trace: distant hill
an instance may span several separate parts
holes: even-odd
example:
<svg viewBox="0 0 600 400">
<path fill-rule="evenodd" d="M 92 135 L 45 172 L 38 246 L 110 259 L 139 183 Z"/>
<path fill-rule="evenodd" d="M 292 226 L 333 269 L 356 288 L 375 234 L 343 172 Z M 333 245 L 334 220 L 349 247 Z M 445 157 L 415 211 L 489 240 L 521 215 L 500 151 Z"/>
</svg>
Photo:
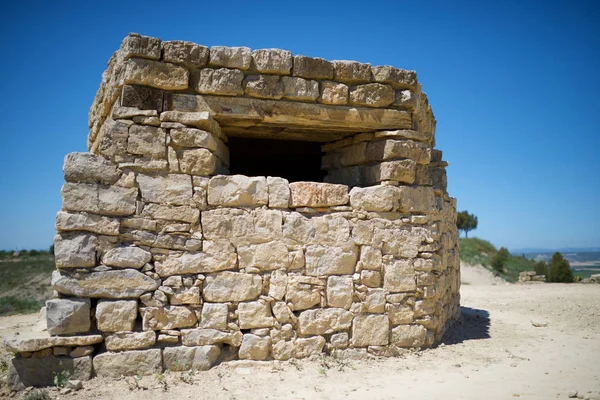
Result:
<svg viewBox="0 0 600 400">
<path fill-rule="evenodd" d="M 559 252 L 563 253 L 572 252 L 578 253 L 583 252 L 600 252 L 600 247 L 575 248 L 567 247 L 565 248 L 552 249 L 542 248 L 524 248 L 510 249 L 511 253 L 518 254 L 526 253 L 524 254 L 533 253 L 552 253 Z"/>
</svg>

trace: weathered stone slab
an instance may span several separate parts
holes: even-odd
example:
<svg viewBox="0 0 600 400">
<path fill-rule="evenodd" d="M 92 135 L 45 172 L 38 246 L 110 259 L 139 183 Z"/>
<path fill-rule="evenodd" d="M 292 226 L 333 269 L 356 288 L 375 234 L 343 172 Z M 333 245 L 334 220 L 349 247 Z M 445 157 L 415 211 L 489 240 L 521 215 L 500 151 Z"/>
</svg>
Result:
<svg viewBox="0 0 600 400">
<path fill-rule="evenodd" d="M 133 57 L 139 57 L 157 60 L 160 59 L 161 51 L 161 40 L 157 38 L 142 35 L 135 33 L 130 33 L 122 42 L 119 51 L 125 59 Z"/>
<path fill-rule="evenodd" d="M 213 66 L 240 69 L 243 70 L 247 70 L 250 68 L 252 57 L 250 48 L 246 47 L 236 47 L 216 46 L 212 46 L 210 50 L 210 59 L 209 64 Z"/>
<path fill-rule="evenodd" d="M 108 250 L 107 252 L 103 254 L 102 259 L 103 264 L 108 266 L 124 268 L 133 268 L 138 269 L 142 267 L 152 259 L 152 254 L 149 252 L 138 247 L 129 246 L 131 247 L 119 247 Z"/>
<path fill-rule="evenodd" d="M 285 298 L 289 305 L 291 310 L 294 311 L 307 309 L 321 303 L 321 296 L 319 287 L 310 283 L 311 282 L 296 276 L 290 276 L 288 282 L 287 290 Z"/>
<path fill-rule="evenodd" d="M 306 274 L 311 276 L 332 275 L 344 275 L 353 274 L 358 256 L 358 250 L 354 244 L 349 243 L 342 244 L 338 247 L 329 246 L 313 245 L 308 246 L 305 253 L 306 265 Z"/>
<path fill-rule="evenodd" d="M 365 64 L 354 61 L 340 60 L 334 60 L 332 62 L 334 70 L 334 79 L 337 81 L 349 83 L 363 83 L 370 82 L 372 78 L 371 68 L 371 64 Z"/>
<path fill-rule="evenodd" d="M 218 175 L 211 178 L 208 185 L 208 204 L 215 206 L 259 206 L 268 204 L 269 196 L 267 186 L 267 181 L 265 177 L 249 177 L 242 175 Z"/>
<path fill-rule="evenodd" d="M 194 224 L 199 220 L 200 212 L 197 208 L 193 208 L 189 206 L 177 206 L 153 204 L 146 204 L 143 210 L 143 214 L 155 219 L 187 222 Z"/>
<path fill-rule="evenodd" d="M 163 260 L 155 263 L 155 271 L 162 277 L 174 275 L 217 272 L 237 268 L 237 256 L 234 248 L 228 241 L 207 241 L 203 242 L 203 252 L 188 252 L 184 253 L 172 252 Z"/>
<path fill-rule="evenodd" d="M 312 355 L 321 353 L 326 342 L 325 338 L 321 336 L 315 336 L 308 338 L 301 338 L 297 339 L 293 342 L 292 355 L 293 358 L 300 359 L 308 357 Z"/>
<path fill-rule="evenodd" d="M 166 347 L 163 351 L 163 357 L 164 369 L 172 371 L 188 371 L 192 370 L 197 371 L 205 371 L 211 368 L 217 361 L 220 355 L 220 350 L 218 346 L 212 345 L 206 345 L 208 346 L 181 347 Z"/>
<path fill-rule="evenodd" d="M 294 59 L 292 72 L 293 76 L 297 76 L 309 79 L 333 79 L 334 73 L 332 63 L 322 58 L 313 58 L 300 55 L 295 55 Z"/>
<path fill-rule="evenodd" d="M 46 322 L 49 335 L 62 335 L 78 333 L 83 333 L 89 331 L 91 326 L 90 299 L 69 298 L 71 299 L 53 299 L 46 301 Z"/>
<path fill-rule="evenodd" d="M 366 159 L 373 161 L 381 161 L 399 158 L 406 158 L 414 160 L 418 164 L 424 165 L 429 163 L 431 158 L 431 147 L 425 143 L 408 140 L 398 140 L 388 139 L 377 141 L 369 142 L 366 148 Z"/>
<path fill-rule="evenodd" d="M 102 215 L 126 216 L 134 213 L 136 209 L 135 204 L 138 192 L 138 188 L 124 188 L 116 186 L 105 186 L 93 184 L 77 184 L 68 182 L 63 185 L 62 192 L 64 210 L 89 212 Z"/>
<path fill-rule="evenodd" d="M 391 186 L 373 186 L 364 188 L 354 187 L 350 192 L 350 205 L 354 208 L 361 209 L 367 211 L 383 212 L 388 211 L 395 211 L 398 209 L 401 192 L 399 188 Z"/>
<path fill-rule="evenodd" d="M 424 167 L 421 165 L 416 165 L 415 161 L 408 159 L 403 160 L 388 161 L 365 167 L 364 166 L 363 177 L 364 184 L 373 184 L 388 180 L 411 184 L 415 183 L 420 184 L 420 182 L 415 182 L 417 174 L 417 167 Z"/>
<path fill-rule="evenodd" d="M 84 336 L 67 336 L 41 337 L 21 339 L 17 337 L 7 338 L 3 341 L 7 350 L 15 353 L 34 352 L 53 347 L 64 347 L 87 346 L 103 342 L 103 337 L 100 335 L 86 335 Z"/>
<path fill-rule="evenodd" d="M 239 350 L 239 358 L 241 359 L 261 361 L 267 360 L 269 356 L 271 345 L 271 338 L 267 336 L 268 337 L 261 337 L 256 335 L 250 334 L 245 334 L 242 339 L 242 343 Z"/>
<path fill-rule="evenodd" d="M 418 85 L 416 71 L 398 69 L 391 66 L 377 66 L 371 68 L 374 79 L 377 82 L 389 84 L 396 88 L 405 88 L 414 89 Z"/>
<path fill-rule="evenodd" d="M 341 308 L 328 308 L 324 309 L 319 309 L 303 311 L 298 318 L 298 324 L 300 335 L 319 335 L 330 334 L 334 332 L 346 330 L 350 329 L 352 324 L 353 316 L 349 311 Z"/>
<path fill-rule="evenodd" d="M 150 307 L 140 308 L 140 314 L 142 315 L 143 321 L 142 325 L 144 330 L 158 330 L 182 328 L 186 328 L 194 326 L 197 322 L 197 318 L 194 312 L 186 307 L 180 306 L 171 306 L 170 305 L 163 307 Z"/>
<path fill-rule="evenodd" d="M 98 244 L 97 235 L 76 233 L 63 233 L 55 235 L 54 242 L 54 249 L 55 261 L 57 268 L 77 268 L 92 267 L 96 265 L 96 251 Z"/>
<path fill-rule="evenodd" d="M 307 80 L 302 78 L 285 76 L 280 79 L 283 85 L 283 97 L 287 99 L 303 101 L 315 101 L 319 95 L 319 82 L 312 80 Z"/>
<path fill-rule="evenodd" d="M 113 163 L 103 157 L 88 153 L 74 152 L 65 156 L 63 169 L 65 180 L 69 182 L 113 184 L 118 180 L 121 174 Z"/>
<path fill-rule="evenodd" d="M 376 83 L 370 83 L 368 84 L 359 85 L 351 89 L 350 88 L 349 99 L 351 104 L 362 105 L 372 107 L 386 107 L 393 103 L 395 99 L 395 91 L 389 86 Z"/>
<path fill-rule="evenodd" d="M 203 130 L 191 128 L 179 128 L 170 130 L 170 136 L 174 144 L 184 147 L 197 147 L 204 148 L 216 153 L 219 146 L 222 145 L 211 133 Z"/>
<path fill-rule="evenodd" d="M 118 332 L 108 336 L 105 339 L 105 343 L 107 350 L 112 351 L 134 350 L 148 348 L 154 345 L 156 341 L 156 333 L 153 331 L 148 331 L 146 332 Z"/>
<path fill-rule="evenodd" d="M 336 307 L 348 310 L 352 304 L 354 288 L 353 280 L 351 276 L 329 276 L 327 282 L 326 298 L 328 307 Z"/>
<path fill-rule="evenodd" d="M 349 91 L 348 86 L 342 83 L 335 82 L 329 81 L 321 81 L 320 84 L 320 96 L 318 100 L 320 103 L 334 105 L 342 105 L 348 103 Z"/>
<path fill-rule="evenodd" d="M 287 179 L 276 177 L 267 177 L 268 193 L 268 206 L 271 208 L 288 208 L 289 204 L 290 192 L 289 187 L 289 183 Z"/>
<path fill-rule="evenodd" d="M 205 176 L 209 176 L 214 174 L 218 167 L 218 162 L 216 157 L 213 153 L 206 149 L 190 149 L 181 151 L 178 162 L 182 172 L 190 175 Z"/>
<path fill-rule="evenodd" d="M 221 135 L 221 131 L 217 122 L 212 118 L 211 113 L 204 111 L 192 112 L 170 111 L 166 111 L 160 114 L 160 121 L 166 123 L 173 122 L 198 128 L 214 134 L 219 138 Z"/>
<path fill-rule="evenodd" d="M 85 273 L 71 275 L 58 271 L 54 271 L 52 275 L 52 288 L 62 294 L 85 297 L 98 298 L 136 298 L 145 292 L 154 290 L 160 285 L 155 280 L 135 270 L 128 269 L 97 272 Z"/>
<path fill-rule="evenodd" d="M 185 346 L 200 346 L 211 345 L 221 343 L 228 344 L 235 347 L 239 347 L 241 345 L 243 334 L 239 331 L 231 333 L 219 331 L 214 329 L 181 329 L 182 337 L 182 344 Z"/>
<path fill-rule="evenodd" d="M 243 302 L 238 305 L 238 317 L 241 330 L 242 329 L 262 328 L 271 327 L 276 323 L 271 313 L 271 308 L 268 303 L 261 301 L 256 301 L 254 302 Z"/>
<path fill-rule="evenodd" d="M 256 299 L 260 294 L 262 290 L 262 277 L 255 275 L 225 271 L 217 274 L 207 276 L 204 282 L 203 295 L 205 301 L 212 302 L 241 302 Z"/>
<path fill-rule="evenodd" d="M 134 327 L 138 312 L 137 301 L 129 300 L 114 301 L 106 300 L 99 300 L 96 307 L 95 312 L 96 322 L 98 330 L 105 332 L 132 331 Z"/>
<path fill-rule="evenodd" d="M 160 113 L 163 109 L 163 91 L 144 86 L 132 85 L 124 85 L 122 91 L 121 97 L 120 99 L 122 107 L 130 107 L 142 110 L 154 110 Z M 107 120 L 105 125 L 111 122 L 111 120 Z M 120 124 L 127 126 L 121 123 Z"/>
<path fill-rule="evenodd" d="M 194 43 L 183 41 L 166 41 L 162 43 L 163 53 L 163 60 L 167 62 L 184 65 L 190 67 L 201 67 L 207 65 L 209 54 L 209 48 Z"/>
<path fill-rule="evenodd" d="M 227 330 L 228 308 L 227 304 L 217 303 L 207 303 L 205 302 L 202 307 L 201 317 L 199 325 L 200 328 L 208 328 L 220 330 Z"/>
<path fill-rule="evenodd" d="M 290 264 L 290 256 L 286 245 L 281 241 L 274 241 L 266 243 L 246 246 L 239 246 L 238 249 L 239 264 L 240 268 L 245 268 L 252 267 L 260 269 L 262 271 L 268 271 L 280 269 L 287 269 Z"/>
<path fill-rule="evenodd" d="M 162 349 L 150 349 L 148 350 L 137 350 L 121 352 L 117 353 L 107 352 L 96 355 L 93 360 L 93 368 L 97 376 L 109 378 L 119 378 L 122 376 L 149 375 L 162 372 Z"/>
<path fill-rule="evenodd" d="M 244 92 L 242 83 L 244 78 L 243 72 L 237 69 L 230 69 L 224 68 L 214 69 L 207 68 L 193 71 L 192 80 L 194 89 L 201 94 L 215 94 L 229 96 L 233 96 L 242 95 Z"/>
<path fill-rule="evenodd" d="M 397 346 L 402 347 L 421 347 L 424 345 L 427 334 L 427 329 L 420 325 L 400 325 L 392 329 L 391 338 L 391 343 Z"/>
<path fill-rule="evenodd" d="M 348 191 L 348 187 L 344 185 L 314 182 L 294 182 L 289 184 L 290 192 L 290 207 L 327 207 L 347 204 L 349 200 Z"/>
<path fill-rule="evenodd" d="M 56 218 L 56 229 L 59 231 L 86 231 L 102 235 L 109 235 L 113 236 L 119 234 L 120 223 L 118 219 L 106 217 L 98 215 L 85 213 L 71 213 L 62 211 L 58 211 Z"/>
<path fill-rule="evenodd" d="M 174 205 L 186 205 L 190 203 L 193 194 L 192 181 L 190 176 L 183 174 L 175 174 L 151 176 L 142 174 L 138 174 L 137 179 L 143 200 L 148 202 L 161 203 L 166 203 Z"/>
<path fill-rule="evenodd" d="M 127 143 L 127 152 L 131 154 L 138 155 L 147 156 L 153 159 L 166 159 L 166 135 L 164 130 L 155 126 L 141 125 L 132 125 L 129 129 L 129 135 Z"/>
<path fill-rule="evenodd" d="M 383 265 L 384 279 L 383 288 L 390 292 L 403 292 L 416 290 L 416 282 L 415 273 L 412 260 L 408 259 L 396 260 L 398 259 L 386 259 Z"/>
<path fill-rule="evenodd" d="M 389 320 L 387 315 L 359 315 L 354 318 L 352 325 L 352 337 L 351 342 L 354 347 L 379 346 L 389 345 Z"/>
<path fill-rule="evenodd" d="M 408 187 L 404 186 L 399 188 L 400 190 L 400 211 L 408 213 L 426 213 L 430 212 L 436 208 L 435 203 L 435 195 L 433 187 Z"/>
<path fill-rule="evenodd" d="M 291 52 L 279 49 L 260 49 L 252 51 L 251 55 L 252 59 L 251 69 L 262 73 L 266 73 L 284 75 L 289 75 L 291 71 L 293 60 Z"/>
<path fill-rule="evenodd" d="M 31 358 L 16 357 L 11 360 L 13 369 L 9 371 L 9 375 L 8 382 L 13 385 L 13 389 L 18 390 L 17 384 L 20 383 L 25 387 L 46 387 L 53 386 L 56 375 L 64 372 L 73 380 L 87 380 L 91 379 L 92 373 L 92 360 L 90 356 L 77 358 L 65 357 L 46 356 L 46 357 L 37 358 L 29 357 Z"/>
<path fill-rule="evenodd" d="M 253 97 L 269 99 L 280 99 L 283 95 L 284 91 L 284 87 L 278 76 L 266 75 L 248 75 L 244 78 L 243 85 L 245 94 Z"/>
<path fill-rule="evenodd" d="M 136 84 L 143 85 L 165 90 L 182 90 L 188 88 L 188 69 L 172 64 L 164 63 L 138 58 L 132 58 L 127 61 L 123 83 L 126 84 Z"/>
</svg>

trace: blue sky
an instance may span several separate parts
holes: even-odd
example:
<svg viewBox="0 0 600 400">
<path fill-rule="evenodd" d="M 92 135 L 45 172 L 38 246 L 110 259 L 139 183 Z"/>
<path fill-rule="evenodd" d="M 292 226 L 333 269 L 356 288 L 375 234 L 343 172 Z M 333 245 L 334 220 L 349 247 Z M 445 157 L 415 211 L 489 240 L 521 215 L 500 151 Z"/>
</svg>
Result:
<svg viewBox="0 0 600 400">
<path fill-rule="evenodd" d="M 108 59 L 129 31 L 171 40 L 187 40 L 206 45 L 242 45 L 254 48 L 282 47 L 295 53 L 332 59 L 347 59 L 416 70 L 438 120 L 436 140 L 448 163 L 449 193 L 458 199 L 458 208 L 477 214 L 480 223 L 475 235 L 505 247 L 600 247 L 600 3 L 593 1 L 421 1 L 317 2 L 245 1 L 136 2 L 40 1 L 5 2 L 0 20 L 1 45 L 3 56 L 0 104 L 3 111 L 0 181 L 0 249 L 47 248 L 53 242 L 55 214 L 61 207 L 62 164 L 64 155 L 73 151 L 86 151 L 87 115 Z"/>
</svg>

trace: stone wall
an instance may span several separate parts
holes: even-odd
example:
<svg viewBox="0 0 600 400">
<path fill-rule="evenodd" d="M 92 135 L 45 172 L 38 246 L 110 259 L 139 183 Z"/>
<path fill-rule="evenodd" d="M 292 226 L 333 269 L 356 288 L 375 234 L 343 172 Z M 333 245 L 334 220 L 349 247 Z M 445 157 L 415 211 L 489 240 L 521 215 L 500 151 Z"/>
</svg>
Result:
<svg viewBox="0 0 600 400">
<path fill-rule="evenodd" d="M 459 264 L 455 199 L 448 197 L 442 152 L 434 149 L 435 120 L 415 72 L 348 61 L 327 61 L 273 49 L 251 51 L 247 48 L 206 47 L 186 42 L 167 42 L 132 34 L 110 60 L 90 113 L 89 153 L 70 153 L 64 160 L 63 206 L 56 219 L 55 255 L 57 268 L 51 279 L 57 297 L 47 302 L 48 337 L 8 342 L 9 349 L 18 354 L 12 363 L 24 384 L 44 384 L 61 367 L 78 376 L 115 376 L 169 370 L 207 369 L 218 362 L 237 358 L 256 360 L 302 358 L 323 352 L 339 356 L 394 355 L 399 348 L 420 348 L 435 345 L 459 313 Z M 323 142 L 322 168 L 327 171 L 326 182 L 289 182 L 281 177 L 229 175 L 228 136 L 240 136 Z"/>
</svg>

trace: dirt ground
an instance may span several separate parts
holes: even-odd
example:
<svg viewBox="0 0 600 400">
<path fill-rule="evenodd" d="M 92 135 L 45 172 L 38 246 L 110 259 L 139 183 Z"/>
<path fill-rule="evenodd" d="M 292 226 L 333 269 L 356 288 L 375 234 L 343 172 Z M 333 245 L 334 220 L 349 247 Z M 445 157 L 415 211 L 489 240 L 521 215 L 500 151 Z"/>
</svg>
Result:
<svg viewBox="0 0 600 400">
<path fill-rule="evenodd" d="M 506 284 L 476 267 L 464 267 L 463 272 L 462 300 L 463 320 L 455 325 L 438 347 L 418 352 L 408 351 L 399 358 L 338 361 L 327 357 L 289 362 L 229 362 L 205 372 L 190 374 L 167 373 L 140 379 L 126 378 L 118 380 L 94 379 L 84 383 L 84 390 L 62 396 L 56 391 L 49 391 L 53 398 L 70 399 L 226 399 L 456 399 L 567 399 L 570 392 L 600 392 L 600 285 L 564 284 Z M 31 331 L 36 319 L 34 315 L 0 318 L 0 335 L 9 336 L 19 332 L 24 335 Z"/>
</svg>

